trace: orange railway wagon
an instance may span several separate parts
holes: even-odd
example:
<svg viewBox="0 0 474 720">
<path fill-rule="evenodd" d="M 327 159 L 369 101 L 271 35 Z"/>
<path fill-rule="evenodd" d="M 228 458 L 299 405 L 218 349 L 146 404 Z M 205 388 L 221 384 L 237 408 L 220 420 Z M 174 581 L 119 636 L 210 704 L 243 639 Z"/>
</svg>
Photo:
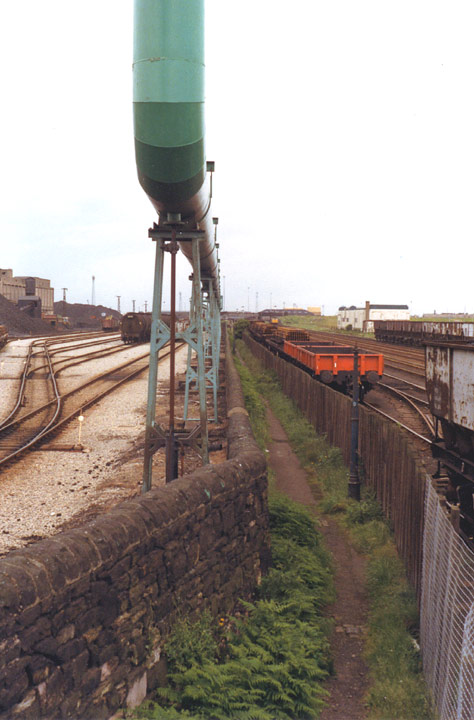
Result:
<svg viewBox="0 0 474 720">
<path fill-rule="evenodd" d="M 306 342 L 298 343 L 284 341 L 283 351 L 297 363 L 307 369 L 319 380 L 329 385 L 333 384 L 346 387 L 351 384 L 354 361 L 354 347 Z M 384 359 L 382 354 L 364 353 L 359 353 L 358 362 L 360 383 L 366 392 L 383 377 Z"/>
</svg>

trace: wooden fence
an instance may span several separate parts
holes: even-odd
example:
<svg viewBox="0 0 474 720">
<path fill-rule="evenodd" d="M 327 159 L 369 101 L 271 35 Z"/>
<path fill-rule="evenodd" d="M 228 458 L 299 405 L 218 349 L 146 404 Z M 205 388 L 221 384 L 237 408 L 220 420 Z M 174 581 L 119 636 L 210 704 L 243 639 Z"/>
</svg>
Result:
<svg viewBox="0 0 474 720">
<path fill-rule="evenodd" d="M 417 458 L 408 435 L 392 423 L 360 405 L 359 442 L 359 456 L 365 485 L 374 490 L 392 527 L 398 551 L 405 564 L 408 577 L 416 591 L 419 602 L 421 590 L 422 546 L 426 473 Z M 325 435 L 329 443 L 341 449 L 345 462 L 349 464 L 351 431 L 351 399 L 311 378 L 309 374 L 276 356 L 247 335 L 245 339 L 255 356 L 261 360 L 265 367 L 276 372 L 286 395 L 290 397 L 319 434 Z"/>
</svg>

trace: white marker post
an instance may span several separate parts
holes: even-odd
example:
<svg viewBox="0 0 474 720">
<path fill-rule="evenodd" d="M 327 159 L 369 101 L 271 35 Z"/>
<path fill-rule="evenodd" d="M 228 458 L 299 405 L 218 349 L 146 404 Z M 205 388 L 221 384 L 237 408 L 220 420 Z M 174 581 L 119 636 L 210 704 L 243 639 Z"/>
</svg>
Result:
<svg viewBox="0 0 474 720">
<path fill-rule="evenodd" d="M 84 421 L 84 416 L 81 414 L 78 418 L 79 426 L 78 445 L 80 448 L 81 446 L 81 441 L 82 425 Z"/>
</svg>

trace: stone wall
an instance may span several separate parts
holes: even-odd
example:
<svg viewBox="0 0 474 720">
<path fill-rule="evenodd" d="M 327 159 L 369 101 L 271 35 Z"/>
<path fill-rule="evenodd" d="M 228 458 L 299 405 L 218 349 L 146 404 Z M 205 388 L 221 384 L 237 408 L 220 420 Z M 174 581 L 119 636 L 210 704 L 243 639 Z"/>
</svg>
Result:
<svg viewBox="0 0 474 720">
<path fill-rule="evenodd" d="M 219 465 L 210 466 L 123 504 L 81 528 L 56 535 L 0 559 L 0 720 L 19 718 L 109 718 L 121 707 L 135 705 L 163 680 L 165 669 L 162 646 L 177 613 L 197 613 L 208 607 L 215 614 L 229 612 L 238 598 L 249 596 L 269 562 L 266 462 L 253 440 L 238 379 L 228 353 L 227 367 L 229 460 Z"/>
</svg>

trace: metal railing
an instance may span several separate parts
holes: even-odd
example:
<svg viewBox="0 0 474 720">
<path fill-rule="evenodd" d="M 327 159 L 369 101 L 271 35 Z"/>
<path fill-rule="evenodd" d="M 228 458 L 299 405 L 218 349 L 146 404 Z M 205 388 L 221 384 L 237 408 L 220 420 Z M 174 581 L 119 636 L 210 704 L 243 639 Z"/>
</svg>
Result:
<svg viewBox="0 0 474 720">
<path fill-rule="evenodd" d="M 433 488 L 429 477 L 427 477 L 423 547 L 423 561 L 421 615 L 421 645 L 424 671 L 440 720 L 474 720 L 474 554 L 465 544 L 453 528 L 438 495 Z"/>
</svg>

